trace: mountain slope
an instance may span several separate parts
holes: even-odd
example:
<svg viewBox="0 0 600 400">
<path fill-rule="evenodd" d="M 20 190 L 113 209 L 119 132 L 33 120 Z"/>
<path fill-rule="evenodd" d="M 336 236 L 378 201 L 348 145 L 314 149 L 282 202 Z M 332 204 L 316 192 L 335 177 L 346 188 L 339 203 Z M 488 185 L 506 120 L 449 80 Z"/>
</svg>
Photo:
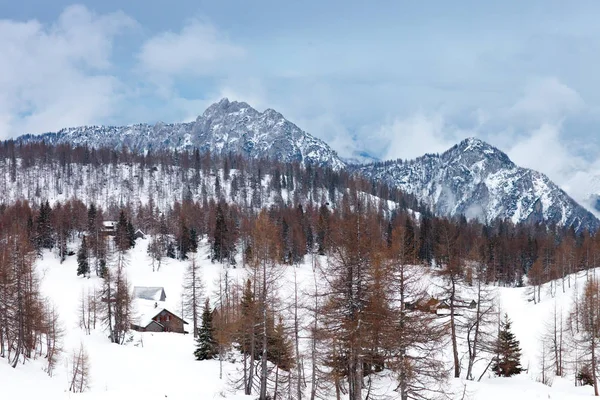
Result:
<svg viewBox="0 0 600 400">
<path fill-rule="evenodd" d="M 343 168 L 345 164 L 331 148 L 324 142 L 303 131 L 274 110 L 268 109 L 261 113 L 243 102 L 231 101 L 225 98 L 211 106 L 193 122 L 185 123 L 165 124 L 160 122 L 154 125 L 140 124 L 125 126 L 88 126 L 63 129 L 55 133 L 48 133 L 37 136 L 27 135 L 20 137 L 17 141 L 24 142 L 43 141 L 53 144 L 87 145 L 93 147 L 107 147 L 119 149 L 126 145 L 131 151 L 140 152 L 162 149 L 177 150 L 189 150 L 197 148 L 201 151 L 210 151 L 214 153 L 235 153 L 254 158 L 269 158 L 284 162 L 301 162 L 339 170 Z"/>
<path fill-rule="evenodd" d="M 17 140 L 22 143 L 41 141 L 52 144 L 65 143 L 119 149 L 125 146 L 136 153 L 161 149 L 178 150 L 198 150 L 222 154 L 235 153 L 251 158 L 268 158 L 285 163 L 298 162 L 340 170 L 347 169 L 366 178 L 381 181 L 414 195 L 439 215 L 460 215 L 490 221 L 496 218 L 510 219 L 514 222 L 546 222 L 573 227 L 577 230 L 585 229 L 596 230 L 600 227 L 600 221 L 577 203 L 543 174 L 517 166 L 501 151 L 477 139 L 467 139 L 440 155 L 429 154 L 412 161 L 390 161 L 359 165 L 351 165 L 371 157 L 360 153 L 352 160 L 344 161 L 324 142 L 303 131 L 271 108 L 260 112 L 243 102 L 230 101 L 226 98 L 210 106 L 195 122 L 172 124 L 140 124 L 120 127 L 98 126 L 70 128 L 37 136 L 25 135 Z"/>
<path fill-rule="evenodd" d="M 429 205 L 439 215 L 457 215 L 462 214 L 470 218 L 477 218 L 483 221 L 490 221 L 496 218 L 510 219 L 514 222 L 548 222 L 566 226 L 573 226 L 576 230 L 587 229 L 596 230 L 600 225 L 599 221 L 570 197 L 547 177 L 541 173 L 515 165 L 506 154 L 481 140 L 470 138 L 463 141 L 440 155 L 429 154 L 411 161 L 398 160 L 353 167 L 353 172 L 371 179 L 380 180 L 414 195 L 421 201 Z"/>
</svg>

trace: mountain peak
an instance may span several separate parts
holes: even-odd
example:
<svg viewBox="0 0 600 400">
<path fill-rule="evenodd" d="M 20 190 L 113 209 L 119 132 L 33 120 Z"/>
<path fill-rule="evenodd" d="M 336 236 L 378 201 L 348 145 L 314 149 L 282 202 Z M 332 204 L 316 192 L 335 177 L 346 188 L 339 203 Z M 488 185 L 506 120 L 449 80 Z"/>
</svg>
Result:
<svg viewBox="0 0 600 400">
<path fill-rule="evenodd" d="M 486 142 L 480 139 L 474 137 L 470 137 L 463 140 L 442 154 L 442 158 L 446 160 L 452 160 L 459 161 L 463 164 L 470 166 L 485 160 L 487 163 L 492 165 L 494 170 L 501 168 L 512 168 L 516 166 L 514 164 L 510 159 L 507 154 Z"/>
<path fill-rule="evenodd" d="M 421 157 L 409 162 L 376 163 L 358 167 L 356 171 L 367 178 L 382 181 L 414 195 L 421 201 L 431 206 L 436 214 L 449 216 L 464 215 L 468 218 L 477 218 L 486 223 L 495 219 L 509 219 L 515 222 L 539 222 L 543 221 L 564 226 L 572 226 L 578 231 L 585 229 L 595 231 L 600 225 L 599 221 L 591 214 L 574 201 L 563 191 L 542 174 L 515 165 L 504 152 L 479 139 L 471 137 L 463 140 L 442 154 Z"/>
<path fill-rule="evenodd" d="M 242 110 L 247 109 L 255 111 L 250 105 L 244 102 L 230 101 L 226 96 L 219 101 L 209 106 L 203 114 L 202 116 L 198 117 L 198 120 L 203 117 L 206 118 L 214 115 L 227 113 L 231 113 L 238 112 Z"/>
<path fill-rule="evenodd" d="M 463 152 L 482 152 L 486 154 L 490 154 L 496 152 L 500 152 L 498 149 L 486 142 L 478 138 L 474 137 L 470 137 L 463 140 L 455 146 Z"/>
<path fill-rule="evenodd" d="M 217 153 L 235 153 L 244 155 L 250 158 L 265 158 L 274 159 L 284 162 L 296 162 L 327 167 L 337 170 L 342 169 L 345 164 L 328 145 L 300 129 L 273 109 L 268 109 L 261 113 L 244 102 L 232 101 L 225 97 L 209 106 L 204 113 L 191 123 L 175 124 L 158 123 L 154 125 L 145 124 L 125 126 L 80 127 L 36 136 L 25 136 L 19 139 L 23 142 L 42 141 L 53 143 L 69 143 L 73 145 L 86 145 L 92 147 L 107 147 L 119 149 L 124 145 L 134 152 L 150 149 L 165 149 L 181 151 L 195 149 Z"/>
</svg>

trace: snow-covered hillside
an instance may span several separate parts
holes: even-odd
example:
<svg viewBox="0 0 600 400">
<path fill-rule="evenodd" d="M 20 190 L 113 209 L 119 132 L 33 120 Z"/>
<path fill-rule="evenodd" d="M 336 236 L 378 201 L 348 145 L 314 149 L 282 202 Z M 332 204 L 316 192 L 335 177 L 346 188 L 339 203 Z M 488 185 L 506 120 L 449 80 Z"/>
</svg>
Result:
<svg viewBox="0 0 600 400">
<path fill-rule="evenodd" d="M 225 98 L 211 106 L 193 122 L 174 124 L 158 123 L 154 125 L 140 124 L 125 126 L 88 126 L 63 129 L 57 132 L 40 135 L 24 135 L 17 139 L 17 143 L 34 143 L 63 144 L 120 150 L 126 148 L 139 154 L 164 150 L 210 152 L 214 154 L 238 154 L 251 159 L 269 159 L 287 163 L 292 162 L 330 168 L 336 171 L 348 170 L 376 182 L 382 182 L 416 196 L 423 204 L 427 204 L 439 216 L 458 215 L 490 221 L 496 218 L 509 219 L 515 222 L 544 222 L 561 226 L 572 226 L 579 231 L 585 229 L 596 231 L 600 225 L 599 220 L 575 201 L 542 173 L 517 166 L 501 151 L 478 139 L 466 139 L 440 155 L 427 154 L 412 161 L 392 161 L 376 162 L 372 156 L 358 150 L 355 155 L 344 161 L 324 142 L 302 130 L 273 109 L 260 112 L 243 102 L 231 101 Z M 597 200 L 596 190 L 589 195 L 577 197 L 593 209 Z M 364 162 L 371 162 L 365 165 L 355 165 Z"/>
<path fill-rule="evenodd" d="M 249 399 L 234 390 L 232 382 L 240 372 L 240 365 L 230 360 L 224 363 L 224 379 L 219 379 L 219 361 L 195 361 L 193 356 L 194 342 L 192 336 L 173 333 L 133 333 L 125 346 L 112 344 L 100 328 L 87 335 L 79 327 L 79 304 L 82 293 L 100 284 L 100 279 L 93 277 L 89 279 L 77 277 L 75 273 L 77 267 L 75 257 L 70 257 L 61 265 L 52 253 L 46 252 L 35 266 L 42 280 L 42 291 L 58 308 L 65 331 L 64 346 L 66 353 L 51 379 L 42 370 L 42 360 L 30 361 L 13 370 L 7 363 L 0 363 L 0 387 L 7 398 L 42 398 L 49 400 L 73 398 L 96 399 L 144 398 L 153 399 L 208 399 L 212 398 Z M 552 388 L 539 383 L 540 373 L 539 365 L 540 341 L 544 326 L 555 307 L 562 308 L 564 316 L 570 311 L 575 291 L 583 288 L 586 273 L 580 273 L 563 292 L 559 285 L 554 298 L 549 293 L 549 284 L 542 289 L 542 301 L 538 305 L 531 302 L 530 288 L 494 288 L 502 311 L 507 313 L 513 321 L 513 331 L 520 341 L 523 352 L 522 364 L 528 371 L 512 378 L 495 378 L 488 372 L 479 383 L 457 379 L 451 380 L 448 391 L 453 393 L 451 398 L 480 400 L 507 399 L 573 399 L 589 397 L 592 393 L 591 387 L 574 387 L 572 371 L 568 371 L 567 377 L 554 380 Z M 130 284 L 134 286 L 163 286 L 167 296 L 165 306 L 177 313 L 181 313 L 182 279 L 186 263 L 169 259 L 158 272 L 152 272 L 151 262 L 145 252 L 149 241 L 139 239 L 135 248 L 130 251 L 127 270 Z M 68 392 L 69 354 L 82 344 L 89 354 L 91 366 L 91 389 L 87 392 L 78 396 Z M 308 263 L 286 268 L 280 283 L 280 298 L 286 302 L 291 298 L 295 274 L 301 288 L 300 292 L 309 291 L 313 281 L 312 264 Z M 207 260 L 208 245 L 203 241 L 197 257 L 207 289 L 207 294 L 216 299 L 217 280 L 222 271 L 222 267 Z M 396 398 L 394 380 L 382 375 L 378 389 L 390 399 Z M 247 272 L 239 269 L 229 269 L 229 279 L 241 281 Z"/>
</svg>

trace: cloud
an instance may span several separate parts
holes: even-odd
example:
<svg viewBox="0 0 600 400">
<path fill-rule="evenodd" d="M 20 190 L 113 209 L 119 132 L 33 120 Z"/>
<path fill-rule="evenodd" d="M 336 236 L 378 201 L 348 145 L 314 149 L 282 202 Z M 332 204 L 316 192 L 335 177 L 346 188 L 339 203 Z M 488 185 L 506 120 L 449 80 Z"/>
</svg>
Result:
<svg viewBox="0 0 600 400">
<path fill-rule="evenodd" d="M 372 141 L 378 139 L 385 147 L 383 159 L 393 159 L 397 158 L 410 159 L 420 156 L 426 153 L 436 153 L 445 151 L 457 142 L 466 137 L 472 135 L 472 133 L 462 131 L 454 127 L 449 126 L 444 118 L 441 114 L 427 115 L 423 113 L 419 113 L 403 119 L 394 119 L 391 123 L 382 125 L 373 135 Z"/>
<path fill-rule="evenodd" d="M 178 32 L 169 31 L 160 33 L 147 40 L 142 46 L 137 57 L 140 70 L 150 74 L 158 83 L 169 84 L 176 78 L 181 77 L 196 77 L 211 74 L 216 74 L 223 65 L 223 63 L 243 57 L 245 53 L 244 49 L 232 43 L 212 24 L 195 19 L 190 21 Z"/>
<path fill-rule="evenodd" d="M 584 106 L 584 102 L 579 93 L 554 77 L 537 78 L 529 83 L 526 87 L 522 97 L 509 109 L 509 116 L 515 118 L 521 118 L 538 122 L 543 121 L 552 121 L 563 118 L 568 114 L 572 114 L 581 110 Z"/>
<path fill-rule="evenodd" d="M 126 30 L 136 25 L 135 21 L 121 12 L 98 15 L 83 6 L 70 6 L 65 9 L 54 23 L 45 25 L 35 20 L 24 22 L 0 19 L 0 55 L 0 137 L 9 137 L 27 133 L 37 133 L 74 125 L 103 122 L 114 116 L 123 88 L 120 82 L 111 72 L 111 58 L 114 39 Z"/>
<path fill-rule="evenodd" d="M 583 160 L 573 154 L 560 137 L 561 130 L 561 126 L 545 123 L 533 130 L 527 135 L 516 139 L 511 147 L 507 148 L 506 152 L 517 165 L 540 171 L 542 171 L 550 177 L 558 182 L 565 182 L 572 173 L 583 166 Z"/>
</svg>

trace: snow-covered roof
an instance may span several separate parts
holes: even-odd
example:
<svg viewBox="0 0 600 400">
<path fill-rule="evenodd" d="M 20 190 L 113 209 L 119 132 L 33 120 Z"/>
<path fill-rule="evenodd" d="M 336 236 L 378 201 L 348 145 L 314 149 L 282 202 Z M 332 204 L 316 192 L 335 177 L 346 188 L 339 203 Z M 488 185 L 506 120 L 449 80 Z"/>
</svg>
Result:
<svg viewBox="0 0 600 400">
<path fill-rule="evenodd" d="M 112 228 L 116 226 L 117 225 L 117 221 L 103 221 L 102 223 L 105 228 Z"/>
<path fill-rule="evenodd" d="M 153 320 L 153 318 L 163 311 L 165 311 L 174 317 L 181 320 L 184 324 L 188 324 L 187 322 L 177 315 L 172 313 L 163 306 L 165 306 L 164 302 L 146 300 L 138 298 L 134 300 L 134 313 L 133 324 L 144 328 L 148 326 Z"/>
<path fill-rule="evenodd" d="M 145 327 L 152 322 L 153 318 L 163 310 L 164 310 L 164 303 L 141 299 L 135 299 L 134 303 L 135 315 L 133 323 L 141 327 Z"/>
<path fill-rule="evenodd" d="M 165 301 L 166 295 L 163 287 L 149 287 L 135 286 L 133 291 L 135 299 L 136 298 L 155 301 Z"/>
</svg>

